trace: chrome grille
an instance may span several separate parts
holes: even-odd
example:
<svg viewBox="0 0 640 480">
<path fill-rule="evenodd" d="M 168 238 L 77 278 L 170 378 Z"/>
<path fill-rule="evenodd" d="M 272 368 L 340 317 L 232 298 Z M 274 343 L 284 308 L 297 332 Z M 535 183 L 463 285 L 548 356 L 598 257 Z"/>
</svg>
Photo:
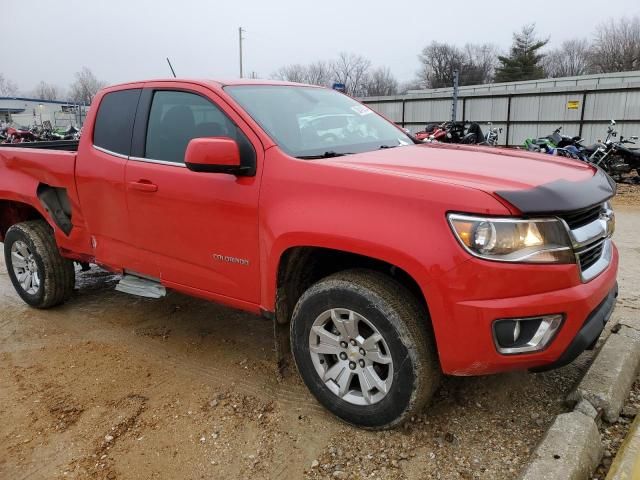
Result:
<svg viewBox="0 0 640 480">
<path fill-rule="evenodd" d="M 579 228 L 598 220 L 603 210 L 603 205 L 597 205 L 587 209 L 561 214 L 558 216 L 565 221 L 571 230 Z"/>
<path fill-rule="evenodd" d="M 582 272 L 586 271 L 598 261 L 602 255 L 604 247 L 604 240 L 594 245 L 589 247 L 581 252 L 576 252 L 580 265 Z"/>
<path fill-rule="evenodd" d="M 613 233 L 615 222 L 614 215 L 607 204 L 602 204 L 590 208 L 558 215 L 564 222 L 568 231 L 577 260 L 583 282 L 588 282 L 604 271 L 609 264 L 612 256 L 612 246 L 610 238 Z"/>
</svg>

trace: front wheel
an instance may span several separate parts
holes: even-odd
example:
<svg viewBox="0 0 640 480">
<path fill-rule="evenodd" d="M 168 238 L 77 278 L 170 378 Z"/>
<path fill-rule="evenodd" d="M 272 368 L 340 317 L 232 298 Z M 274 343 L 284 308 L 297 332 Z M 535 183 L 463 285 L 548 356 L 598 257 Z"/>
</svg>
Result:
<svg viewBox="0 0 640 480">
<path fill-rule="evenodd" d="M 437 387 L 441 374 L 427 312 L 412 294 L 392 278 L 378 272 L 363 270 L 352 270 L 335 274 L 320 281 L 308 289 L 299 300 L 294 311 L 291 326 L 291 339 L 293 355 L 300 374 L 310 390 L 325 407 L 342 419 L 352 424 L 373 429 L 394 427 L 422 410 Z"/>
<path fill-rule="evenodd" d="M 71 297 L 75 282 L 75 269 L 72 261 L 64 258 L 59 253 L 51 227 L 44 220 L 35 220 L 16 224 L 9 229 L 4 240 L 4 249 L 5 261 L 9 276 L 17 292 L 24 301 L 31 306 L 44 309 L 59 305 Z"/>
</svg>

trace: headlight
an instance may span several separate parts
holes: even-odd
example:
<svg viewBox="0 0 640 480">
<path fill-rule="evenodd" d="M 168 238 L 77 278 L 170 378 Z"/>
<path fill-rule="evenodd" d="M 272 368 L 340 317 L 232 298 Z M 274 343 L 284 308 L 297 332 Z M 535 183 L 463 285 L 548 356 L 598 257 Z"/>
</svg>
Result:
<svg viewBox="0 0 640 480">
<path fill-rule="evenodd" d="M 566 229 L 560 220 L 554 218 L 542 219 L 519 219 L 495 217 L 484 217 L 455 214 L 449 214 L 448 219 L 454 233 L 464 248 L 474 256 L 495 261 L 537 263 L 576 263 Z"/>
</svg>

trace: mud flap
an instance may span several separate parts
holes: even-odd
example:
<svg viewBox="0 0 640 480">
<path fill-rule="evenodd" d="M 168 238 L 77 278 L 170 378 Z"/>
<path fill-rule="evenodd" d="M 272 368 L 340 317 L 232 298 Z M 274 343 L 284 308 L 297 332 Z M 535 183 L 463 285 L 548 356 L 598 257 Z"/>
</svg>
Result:
<svg viewBox="0 0 640 480">
<path fill-rule="evenodd" d="M 279 289 L 276 300 L 276 312 L 263 310 L 262 315 L 272 321 L 274 330 L 274 339 L 278 380 L 284 379 L 291 371 L 291 363 L 292 357 L 290 339 L 290 322 L 291 314 L 287 308 L 286 295 L 284 289 Z"/>
<path fill-rule="evenodd" d="M 289 322 L 283 323 L 279 322 L 276 315 L 273 315 L 274 334 L 278 379 L 280 380 L 288 376 L 291 370 L 291 357 L 290 334 Z"/>
</svg>

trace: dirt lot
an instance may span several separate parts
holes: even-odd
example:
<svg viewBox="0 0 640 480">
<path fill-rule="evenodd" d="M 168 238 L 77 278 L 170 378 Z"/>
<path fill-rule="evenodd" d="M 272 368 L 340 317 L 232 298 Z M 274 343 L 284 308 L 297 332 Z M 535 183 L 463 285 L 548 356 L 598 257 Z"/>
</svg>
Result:
<svg viewBox="0 0 640 480">
<path fill-rule="evenodd" d="M 345 425 L 321 409 L 294 374 L 278 383 L 273 361 L 271 324 L 267 321 L 173 293 L 161 300 L 143 300 L 113 291 L 116 278 L 96 269 L 80 275 L 76 297 L 64 307 L 44 312 L 27 308 L 14 293 L 2 263 L 0 273 L 0 478 L 25 479 L 78 478 L 117 479 L 180 478 L 258 478 L 502 479 L 515 478 L 556 413 L 566 410 L 563 399 L 589 363 L 589 352 L 567 368 L 544 374 L 515 373 L 481 378 L 447 378 L 429 409 L 403 428 L 389 432 L 365 432 Z M 640 249 L 635 240 L 640 229 L 640 197 L 636 188 L 624 186 L 619 203 L 617 241 L 622 253 L 620 308 L 639 310 Z"/>
</svg>

